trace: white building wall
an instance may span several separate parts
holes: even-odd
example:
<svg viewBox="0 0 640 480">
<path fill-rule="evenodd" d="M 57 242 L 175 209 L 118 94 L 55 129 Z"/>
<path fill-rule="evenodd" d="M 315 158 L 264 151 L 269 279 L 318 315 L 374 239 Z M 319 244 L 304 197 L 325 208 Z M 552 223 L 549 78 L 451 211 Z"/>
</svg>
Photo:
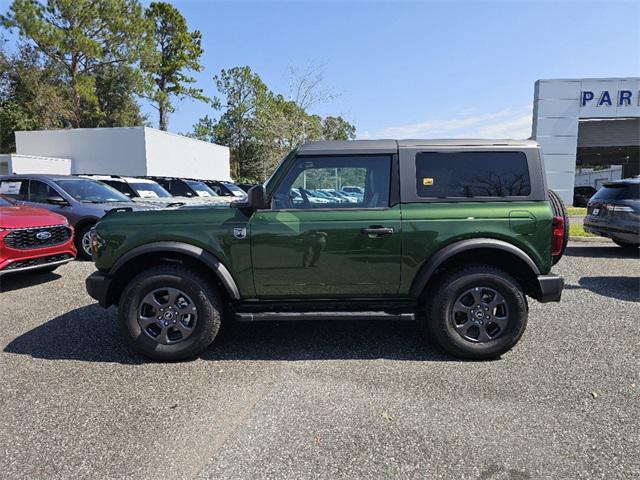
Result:
<svg viewBox="0 0 640 480">
<path fill-rule="evenodd" d="M 228 147 L 218 145 L 150 128 L 145 128 L 145 144 L 147 161 L 147 175 L 187 177 L 203 179 L 222 180 L 231 180 L 230 173 L 230 153 Z"/>
<path fill-rule="evenodd" d="M 16 131 L 16 147 L 19 154 L 69 158 L 71 162 L 71 173 L 141 176 L 150 175 L 187 177 L 209 179 L 230 180 L 229 148 L 146 127 L 126 127 L 118 128 L 76 129 L 33 131 Z"/>
<path fill-rule="evenodd" d="M 4 173 L 6 164 L 6 174 L 27 174 L 31 173 L 52 174 L 60 174 L 65 175 L 71 173 L 71 160 L 66 158 L 55 158 L 38 156 L 15 154 L 7 154 L 5 155 L 0 155 L 0 173 Z"/>
<path fill-rule="evenodd" d="M 107 174 L 115 174 L 135 176 L 146 174 L 146 166 L 144 144 L 144 127 L 139 127 L 125 128 L 69 129 L 60 130 L 20 131 L 15 133 L 16 139 L 16 149 L 18 153 L 23 154 L 68 158 L 72 159 L 72 173 Z"/>
<path fill-rule="evenodd" d="M 580 119 L 640 117 L 640 78 L 626 78 L 624 79 L 580 79 L 558 80 L 538 80 L 535 85 L 532 137 L 541 145 L 545 160 L 548 187 L 558 192 L 568 205 L 572 202 L 575 177 L 578 131 Z M 619 96 L 621 91 L 632 92 L 628 101 L 621 101 Z M 608 92 L 610 102 L 602 99 L 603 92 Z"/>
</svg>

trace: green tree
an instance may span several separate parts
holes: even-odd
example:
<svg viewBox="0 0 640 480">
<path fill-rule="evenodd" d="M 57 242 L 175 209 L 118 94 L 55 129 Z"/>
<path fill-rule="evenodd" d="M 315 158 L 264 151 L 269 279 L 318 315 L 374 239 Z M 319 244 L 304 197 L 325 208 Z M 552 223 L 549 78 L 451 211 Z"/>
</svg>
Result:
<svg viewBox="0 0 640 480">
<path fill-rule="evenodd" d="M 310 141 L 322 139 L 349 139 L 355 137 L 355 127 L 341 117 L 323 117 L 308 113 L 304 103 L 296 98 L 288 99 L 269 90 L 262 80 L 248 67 L 236 67 L 228 70 L 224 70 L 214 78 L 217 89 L 223 99 L 214 99 L 214 107 L 222 112 L 217 122 L 208 116 L 203 117 L 194 127 L 191 136 L 201 139 L 229 146 L 231 150 L 232 174 L 234 178 L 240 178 L 255 182 L 262 182 L 267 178 L 286 153 L 297 145 Z M 311 89 L 309 82 L 303 88 L 305 100 L 318 98 Z"/>
<path fill-rule="evenodd" d="M 136 65 L 148 45 L 144 40 L 145 22 L 142 13 L 142 6 L 138 0 L 34 0 L 15 0 L 11 6 L 9 13 L 0 17 L 0 22 L 7 28 L 17 30 L 20 37 L 34 46 L 51 61 L 64 69 L 64 79 L 71 90 L 73 113 L 73 126 L 82 127 L 86 112 L 93 119 L 100 103 L 97 97 L 96 72 L 108 66 Z"/>
<path fill-rule="evenodd" d="M 335 117 L 331 116 L 327 116 L 322 121 L 322 138 L 326 140 L 353 140 L 356 136 L 356 127 L 344 119 L 340 116 Z"/>
<path fill-rule="evenodd" d="M 167 2 L 152 2 L 145 12 L 150 38 L 153 44 L 153 52 L 146 56 L 143 62 L 143 69 L 150 75 L 153 85 L 149 98 L 155 105 L 159 113 L 159 128 L 167 131 L 168 121 L 168 115 L 175 111 L 171 101 L 172 96 L 182 99 L 187 97 L 206 102 L 208 100 L 201 89 L 190 86 L 197 81 L 185 72 L 190 71 L 200 72 L 203 68 L 199 62 L 203 51 L 201 44 L 201 33 L 197 30 L 189 32 L 186 20 L 178 10 Z"/>
<path fill-rule="evenodd" d="M 18 51 L 10 56 L 0 50 L 0 152 L 15 152 L 14 131 L 21 130 L 62 128 L 70 126 L 71 113 L 68 92 L 59 79 L 63 74 L 60 68 L 41 55 L 36 49 L 21 44 Z"/>
</svg>

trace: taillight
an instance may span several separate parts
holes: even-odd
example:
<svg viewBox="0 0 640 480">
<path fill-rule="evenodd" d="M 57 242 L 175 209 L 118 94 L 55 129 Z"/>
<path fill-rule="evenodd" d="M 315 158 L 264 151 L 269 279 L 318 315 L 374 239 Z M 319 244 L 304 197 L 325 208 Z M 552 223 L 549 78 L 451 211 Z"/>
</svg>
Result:
<svg viewBox="0 0 640 480">
<path fill-rule="evenodd" d="M 559 216 L 554 216 L 552 226 L 552 256 L 560 255 L 562 251 L 564 244 L 564 218 Z"/>
</svg>

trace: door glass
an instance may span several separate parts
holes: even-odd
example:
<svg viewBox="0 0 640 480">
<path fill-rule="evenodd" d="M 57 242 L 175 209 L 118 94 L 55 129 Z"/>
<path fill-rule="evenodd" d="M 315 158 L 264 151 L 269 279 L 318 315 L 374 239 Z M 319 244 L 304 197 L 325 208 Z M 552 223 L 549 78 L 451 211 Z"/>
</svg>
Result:
<svg viewBox="0 0 640 480">
<path fill-rule="evenodd" d="M 389 203 L 389 193 L 391 160 L 389 156 L 339 156 L 334 157 L 299 157 L 273 196 L 272 209 L 311 209 L 322 208 L 326 209 L 357 208 L 378 208 L 387 207 Z"/>
<path fill-rule="evenodd" d="M 35 180 L 31 180 L 29 190 L 29 201 L 39 203 L 47 203 L 47 198 L 54 196 L 60 196 L 55 190 L 45 183 L 40 181 Z"/>
</svg>

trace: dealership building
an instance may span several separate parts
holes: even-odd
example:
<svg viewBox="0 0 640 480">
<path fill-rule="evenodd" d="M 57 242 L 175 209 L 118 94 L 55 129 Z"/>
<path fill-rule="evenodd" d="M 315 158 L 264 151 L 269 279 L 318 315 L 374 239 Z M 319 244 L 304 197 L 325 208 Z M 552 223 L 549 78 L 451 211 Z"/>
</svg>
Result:
<svg viewBox="0 0 640 480">
<path fill-rule="evenodd" d="M 576 178 L 594 178 L 591 186 L 598 187 L 598 178 L 612 177 L 625 178 L 640 174 L 640 78 L 606 78 L 602 79 L 568 79 L 538 80 L 535 85 L 532 137 L 541 145 L 544 156 L 549 188 L 556 190 L 567 204 L 571 204 Z M 595 176 L 594 171 L 603 173 Z M 590 175 L 583 174 L 586 170 Z"/>
</svg>

